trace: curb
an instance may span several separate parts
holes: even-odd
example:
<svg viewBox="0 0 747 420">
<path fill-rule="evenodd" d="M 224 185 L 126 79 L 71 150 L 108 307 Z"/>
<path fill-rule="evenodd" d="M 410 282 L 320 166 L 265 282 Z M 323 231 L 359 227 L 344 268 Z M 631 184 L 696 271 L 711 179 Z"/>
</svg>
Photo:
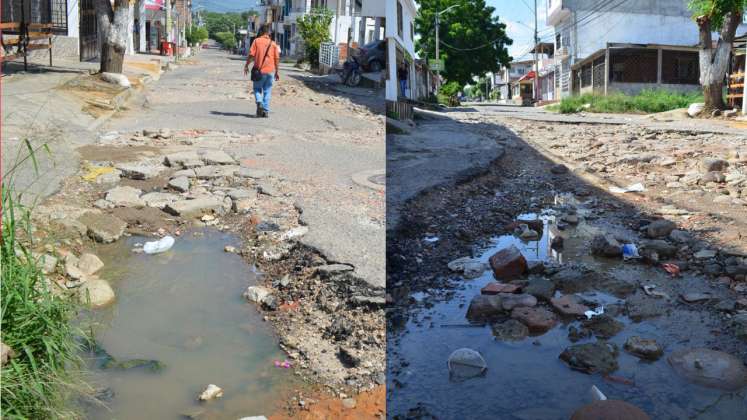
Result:
<svg viewBox="0 0 747 420">
<path fill-rule="evenodd" d="M 156 80 L 151 76 L 146 74 L 140 76 L 141 88 L 139 89 L 129 88 L 119 93 L 110 100 L 112 109 L 111 111 L 104 114 L 99 117 L 86 128 L 87 131 L 95 131 L 115 115 L 132 97 L 134 90 L 141 91 L 149 84 Z"/>
</svg>

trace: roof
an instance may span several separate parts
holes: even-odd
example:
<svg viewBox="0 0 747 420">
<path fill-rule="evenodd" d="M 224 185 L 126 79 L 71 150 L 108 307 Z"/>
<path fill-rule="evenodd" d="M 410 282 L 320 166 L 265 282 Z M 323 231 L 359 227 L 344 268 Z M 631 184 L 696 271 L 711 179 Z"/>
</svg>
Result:
<svg viewBox="0 0 747 420">
<path fill-rule="evenodd" d="M 520 82 L 527 81 L 535 78 L 535 73 L 534 71 L 530 71 L 520 78 L 519 78 L 517 82 L 522 83 Z"/>
<path fill-rule="evenodd" d="M 530 53 L 534 53 L 536 48 L 537 54 L 547 54 L 551 56 L 555 53 L 554 52 L 555 47 L 554 43 L 548 42 L 542 42 L 544 43 L 540 43 L 536 44 L 535 48 L 533 48 L 528 52 Z"/>
</svg>

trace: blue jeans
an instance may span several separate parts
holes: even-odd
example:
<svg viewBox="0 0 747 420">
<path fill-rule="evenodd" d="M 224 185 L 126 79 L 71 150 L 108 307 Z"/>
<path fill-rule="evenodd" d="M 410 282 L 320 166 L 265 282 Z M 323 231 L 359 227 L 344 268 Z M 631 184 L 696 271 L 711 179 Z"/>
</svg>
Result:
<svg viewBox="0 0 747 420">
<path fill-rule="evenodd" d="M 269 107 L 271 96 L 271 92 L 274 78 L 274 74 L 263 74 L 261 80 L 253 82 L 253 90 L 255 97 L 255 102 L 261 103 L 264 110 L 269 112 L 270 108 Z"/>
<path fill-rule="evenodd" d="M 401 90 L 401 94 L 402 96 L 406 96 L 407 82 L 406 78 L 402 80 L 399 80 Z"/>
</svg>

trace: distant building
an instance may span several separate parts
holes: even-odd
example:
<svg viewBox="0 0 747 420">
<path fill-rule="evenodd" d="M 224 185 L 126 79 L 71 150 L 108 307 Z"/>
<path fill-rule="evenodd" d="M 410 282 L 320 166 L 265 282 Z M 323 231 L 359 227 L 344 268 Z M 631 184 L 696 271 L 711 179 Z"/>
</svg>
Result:
<svg viewBox="0 0 747 420">
<path fill-rule="evenodd" d="M 661 87 L 682 90 L 698 88 L 699 71 L 697 49 L 698 39 L 698 27 L 692 19 L 685 0 L 646 0 L 614 2 L 603 0 L 547 0 L 547 24 L 553 28 L 553 39 L 555 54 L 555 97 L 560 98 L 587 91 L 605 93 L 616 91 L 634 93 L 646 88 Z M 747 33 L 747 21 L 739 27 L 737 34 Z"/>
</svg>

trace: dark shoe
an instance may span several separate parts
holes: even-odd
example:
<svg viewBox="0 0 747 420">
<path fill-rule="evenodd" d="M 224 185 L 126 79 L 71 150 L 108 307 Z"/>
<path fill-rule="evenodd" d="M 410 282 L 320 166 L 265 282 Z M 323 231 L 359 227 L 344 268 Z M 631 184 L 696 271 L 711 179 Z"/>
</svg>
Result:
<svg viewBox="0 0 747 420">
<path fill-rule="evenodd" d="M 269 118 L 269 111 L 264 109 L 263 107 L 262 110 L 262 117 L 267 118 Z"/>
<path fill-rule="evenodd" d="M 257 107 L 256 112 L 256 116 L 259 118 L 264 117 L 264 110 L 260 102 L 258 102 L 256 103 Z"/>
</svg>

